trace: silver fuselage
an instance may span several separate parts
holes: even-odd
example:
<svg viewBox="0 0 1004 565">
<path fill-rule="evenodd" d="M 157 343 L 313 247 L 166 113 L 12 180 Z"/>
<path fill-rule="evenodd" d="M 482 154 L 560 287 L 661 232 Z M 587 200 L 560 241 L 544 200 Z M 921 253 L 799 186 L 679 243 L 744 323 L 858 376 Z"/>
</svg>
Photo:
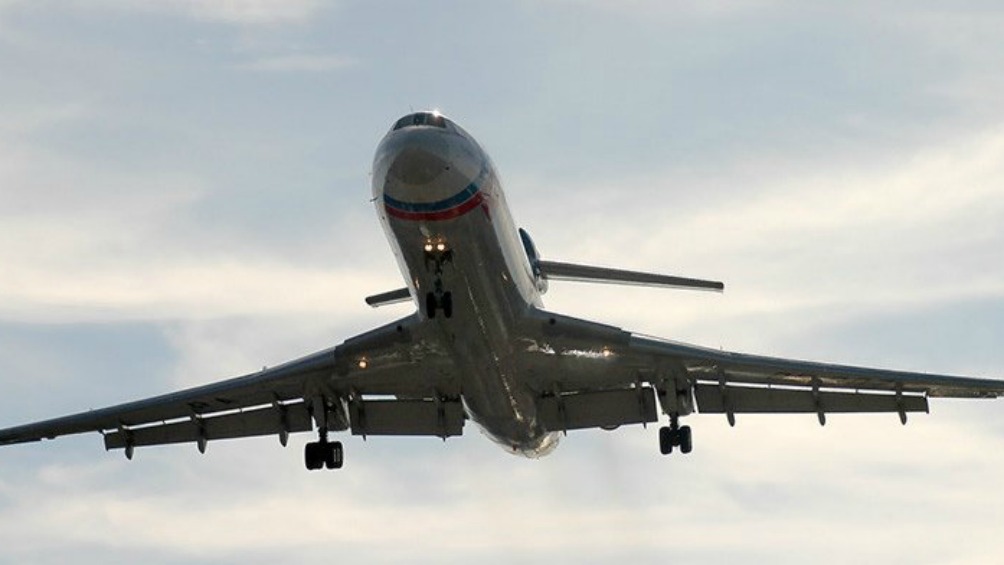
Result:
<svg viewBox="0 0 1004 565">
<path fill-rule="evenodd" d="M 529 456 L 544 455 L 557 445 L 558 434 L 544 430 L 538 422 L 534 395 L 520 376 L 526 371 L 522 345 L 530 314 L 542 305 L 540 292 L 492 162 L 476 141 L 457 125 L 447 121 L 447 127 L 411 126 L 389 132 L 377 147 L 373 172 L 373 192 L 379 218 L 421 315 L 428 317 L 424 312 L 425 297 L 431 292 L 452 292 L 452 315 L 428 318 L 434 338 L 451 353 L 461 375 L 461 394 L 468 415 L 493 439 L 513 452 Z M 426 245 L 447 245 L 452 257 L 438 268 L 429 261 Z"/>
</svg>

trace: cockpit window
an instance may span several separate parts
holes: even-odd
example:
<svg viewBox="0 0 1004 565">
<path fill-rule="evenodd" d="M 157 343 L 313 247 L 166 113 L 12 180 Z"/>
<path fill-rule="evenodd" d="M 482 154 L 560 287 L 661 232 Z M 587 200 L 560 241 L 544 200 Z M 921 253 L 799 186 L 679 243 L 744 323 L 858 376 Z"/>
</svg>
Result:
<svg viewBox="0 0 1004 565">
<path fill-rule="evenodd" d="M 430 126 L 442 128 L 446 129 L 446 119 L 442 116 L 438 114 L 429 112 L 421 112 L 406 116 L 398 120 L 392 130 L 396 130 L 411 126 Z"/>
</svg>

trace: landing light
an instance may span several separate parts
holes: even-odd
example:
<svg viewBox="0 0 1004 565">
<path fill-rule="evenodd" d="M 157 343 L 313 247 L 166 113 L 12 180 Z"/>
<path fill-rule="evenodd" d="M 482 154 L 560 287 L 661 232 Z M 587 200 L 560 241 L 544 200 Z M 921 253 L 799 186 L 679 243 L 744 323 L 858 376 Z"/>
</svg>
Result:
<svg viewBox="0 0 1004 565">
<path fill-rule="evenodd" d="M 424 249 L 426 252 L 430 252 L 432 251 L 434 247 L 433 244 L 429 243 L 426 243 L 424 247 Z"/>
<path fill-rule="evenodd" d="M 362 359 L 358 361 L 358 365 L 359 369 L 365 369 L 368 367 L 368 363 L 366 359 Z"/>
<path fill-rule="evenodd" d="M 446 249 L 446 244 L 441 242 L 436 245 L 436 249 L 441 252 L 445 251 Z"/>
</svg>

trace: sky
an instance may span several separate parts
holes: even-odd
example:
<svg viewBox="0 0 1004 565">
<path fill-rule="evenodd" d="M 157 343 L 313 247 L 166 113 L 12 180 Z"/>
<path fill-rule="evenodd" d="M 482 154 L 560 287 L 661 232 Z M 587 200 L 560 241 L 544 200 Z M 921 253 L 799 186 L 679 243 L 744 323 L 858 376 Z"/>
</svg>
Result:
<svg viewBox="0 0 1004 565">
<path fill-rule="evenodd" d="M 409 304 L 372 311 L 362 297 L 402 285 L 370 200 L 371 154 L 394 120 L 412 110 L 439 108 L 479 139 L 499 169 L 514 216 L 532 235 L 543 257 L 724 280 L 724 295 L 555 283 L 544 300 L 549 309 L 647 334 L 745 352 L 918 371 L 1004 378 L 1004 34 L 1004 11 L 997 2 L 850 2 L 593 0 L 376 2 L 301 0 L 0 0 L 0 426 L 10 426 L 211 382 L 315 351 L 410 312 Z M 931 415 L 915 415 L 904 428 L 895 415 L 830 416 L 822 429 L 813 416 L 740 416 L 734 429 L 721 416 L 692 416 L 695 451 L 686 457 L 658 455 L 657 426 L 571 433 L 550 457 L 530 461 L 508 455 L 470 426 L 454 440 L 344 437 L 347 466 L 337 473 L 304 471 L 301 450 L 312 434 L 295 435 L 284 450 L 274 437 L 211 443 L 203 456 L 191 445 L 138 449 L 133 461 L 105 450 L 97 433 L 0 449 L 0 563 L 254 563 L 291 562 L 598 563 L 622 558 L 644 563 L 986 563 L 1003 561 L 1004 404 L 993 401 L 931 400 Z"/>
</svg>

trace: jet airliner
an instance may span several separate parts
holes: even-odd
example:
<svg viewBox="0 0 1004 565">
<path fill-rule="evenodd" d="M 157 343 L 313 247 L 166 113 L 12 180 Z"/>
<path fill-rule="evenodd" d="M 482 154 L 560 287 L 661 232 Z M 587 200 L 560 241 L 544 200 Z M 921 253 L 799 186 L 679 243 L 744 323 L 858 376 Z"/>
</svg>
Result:
<svg viewBox="0 0 1004 565">
<path fill-rule="evenodd" d="M 0 430 L 0 444 L 24 443 L 84 432 L 100 432 L 107 450 L 122 449 L 130 460 L 136 447 L 191 442 L 203 453 L 211 440 L 274 434 L 285 447 L 290 433 L 316 432 L 318 440 L 305 445 L 304 459 L 307 469 L 341 469 L 345 458 L 342 442 L 330 440 L 331 433 L 346 432 L 359 436 L 458 436 L 470 420 L 507 451 L 529 457 L 546 456 L 569 431 L 665 421 L 658 434 L 661 454 L 692 452 L 692 430 L 679 420 L 695 413 L 724 415 L 733 426 L 738 413 L 813 413 L 823 425 L 830 413 L 888 412 L 906 423 L 908 412 L 927 412 L 930 397 L 995 398 L 1004 394 L 1004 381 L 864 368 L 735 353 L 643 336 L 622 329 L 545 310 L 542 298 L 552 280 L 571 280 L 717 291 L 725 288 L 721 282 L 544 260 L 527 232 L 515 225 L 493 163 L 474 138 L 453 121 L 436 112 L 416 112 L 396 121 L 375 152 L 372 187 L 376 211 L 403 275 L 405 286 L 365 298 L 372 307 L 411 300 L 417 307 L 415 313 L 349 339 L 337 346 L 252 374 L 116 406 Z"/>
</svg>

